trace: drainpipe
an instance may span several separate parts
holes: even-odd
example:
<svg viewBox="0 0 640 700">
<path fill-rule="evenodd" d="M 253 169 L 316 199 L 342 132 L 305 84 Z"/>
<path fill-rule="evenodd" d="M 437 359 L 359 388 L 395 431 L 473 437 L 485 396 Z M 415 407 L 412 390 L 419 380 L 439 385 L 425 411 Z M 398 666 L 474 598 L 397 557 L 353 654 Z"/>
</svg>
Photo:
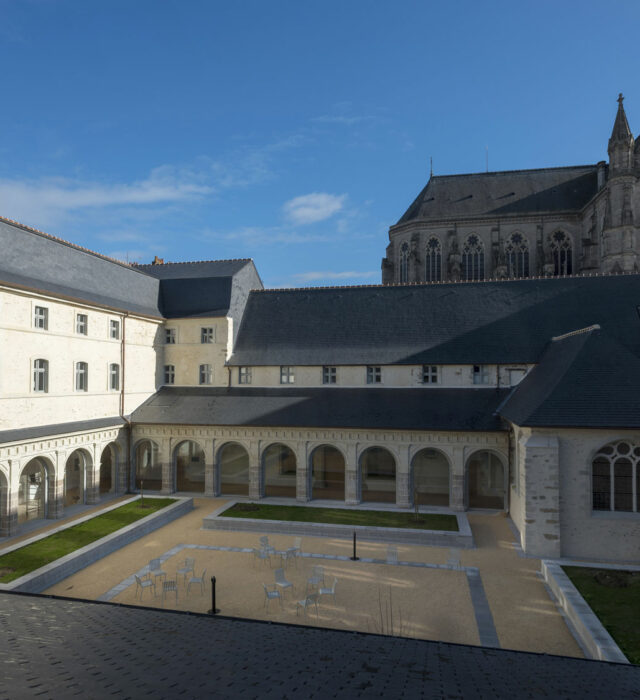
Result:
<svg viewBox="0 0 640 700">
<path fill-rule="evenodd" d="M 124 410 L 125 408 L 125 392 L 126 370 L 126 355 L 125 351 L 126 333 L 126 319 L 129 314 L 124 314 L 122 318 L 121 353 L 121 364 L 122 370 L 120 400 L 120 416 L 126 423 L 127 446 L 126 461 L 126 493 L 129 493 L 131 489 L 131 422 L 125 416 Z"/>
<path fill-rule="evenodd" d="M 228 388 L 231 388 L 232 382 L 232 368 L 228 366 L 227 365 L 228 377 Z"/>
</svg>

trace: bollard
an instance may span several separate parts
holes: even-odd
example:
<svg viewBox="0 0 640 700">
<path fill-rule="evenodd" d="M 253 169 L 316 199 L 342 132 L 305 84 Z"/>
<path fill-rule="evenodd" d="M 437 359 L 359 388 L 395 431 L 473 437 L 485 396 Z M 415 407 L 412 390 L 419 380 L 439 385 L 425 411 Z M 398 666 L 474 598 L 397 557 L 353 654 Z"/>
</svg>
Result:
<svg viewBox="0 0 640 700">
<path fill-rule="evenodd" d="M 211 615 L 214 615 L 220 612 L 220 610 L 216 608 L 216 577 L 212 575 L 211 579 L 212 601 L 212 608 L 207 612 Z"/>
<path fill-rule="evenodd" d="M 354 561 L 359 560 L 359 558 L 356 553 L 356 533 L 354 530 L 353 535 L 353 555 L 350 559 Z"/>
</svg>

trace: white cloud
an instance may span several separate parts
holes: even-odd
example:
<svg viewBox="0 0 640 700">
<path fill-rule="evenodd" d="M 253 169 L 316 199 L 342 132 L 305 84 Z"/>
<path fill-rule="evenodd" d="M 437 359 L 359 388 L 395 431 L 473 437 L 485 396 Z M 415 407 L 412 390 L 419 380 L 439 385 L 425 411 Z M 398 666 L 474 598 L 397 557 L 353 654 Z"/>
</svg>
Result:
<svg viewBox="0 0 640 700">
<path fill-rule="evenodd" d="M 329 218 L 342 210 L 346 199 L 346 195 L 336 195 L 325 193 L 310 193 L 310 194 L 298 196 L 286 202 L 283 206 L 283 212 L 288 219 L 295 224 L 304 225 L 318 222 Z"/>
<path fill-rule="evenodd" d="M 300 273 L 291 277 L 298 282 L 310 282 L 322 280 L 334 280 L 357 279 L 370 279 L 379 276 L 379 271 L 345 271 L 341 272 L 323 271 L 308 271 L 310 272 Z"/>
</svg>

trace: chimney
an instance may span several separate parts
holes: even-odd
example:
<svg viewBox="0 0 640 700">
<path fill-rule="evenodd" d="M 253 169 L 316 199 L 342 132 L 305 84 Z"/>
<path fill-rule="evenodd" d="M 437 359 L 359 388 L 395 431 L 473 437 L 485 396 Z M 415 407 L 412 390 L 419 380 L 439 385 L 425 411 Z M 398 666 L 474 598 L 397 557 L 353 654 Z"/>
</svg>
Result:
<svg viewBox="0 0 640 700">
<path fill-rule="evenodd" d="M 154 258 L 154 259 L 151 264 L 154 265 L 159 265 L 164 264 L 164 259 L 160 258 L 156 255 Z"/>
</svg>

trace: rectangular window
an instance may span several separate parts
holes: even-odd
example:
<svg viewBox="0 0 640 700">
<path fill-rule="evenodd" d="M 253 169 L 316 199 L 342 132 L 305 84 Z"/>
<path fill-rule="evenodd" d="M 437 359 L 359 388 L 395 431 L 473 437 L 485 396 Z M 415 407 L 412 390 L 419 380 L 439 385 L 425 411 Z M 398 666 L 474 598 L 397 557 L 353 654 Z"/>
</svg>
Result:
<svg viewBox="0 0 640 700">
<path fill-rule="evenodd" d="M 290 366 L 280 366 L 280 384 L 295 384 L 295 371 L 294 367 Z"/>
<path fill-rule="evenodd" d="M 438 366 L 432 365 L 423 365 L 422 370 L 422 382 L 426 384 L 431 384 L 438 383 Z"/>
<path fill-rule="evenodd" d="M 381 383 L 381 366 L 367 366 L 366 376 L 367 384 L 376 384 Z"/>
<path fill-rule="evenodd" d="M 202 327 L 201 330 L 201 344 L 210 344 L 214 342 L 214 329 L 211 327 Z"/>
<path fill-rule="evenodd" d="M 120 372 L 120 367 L 118 363 L 110 364 L 110 389 L 115 391 L 119 390 L 120 386 L 119 376 Z"/>
<path fill-rule="evenodd" d="M 110 338 L 118 340 L 120 337 L 120 322 L 116 320 L 110 320 Z"/>
<path fill-rule="evenodd" d="M 209 364 L 204 364 L 199 366 L 199 384 L 204 385 L 208 385 L 212 384 L 212 366 Z"/>
<path fill-rule="evenodd" d="M 87 363 L 83 362 L 78 362 L 75 366 L 75 387 L 76 391 L 88 391 L 88 367 Z"/>
<path fill-rule="evenodd" d="M 483 365 L 473 365 L 473 385 L 489 384 L 489 370 L 487 366 Z"/>
<path fill-rule="evenodd" d="M 46 330 L 48 329 L 48 308 L 39 306 L 34 306 L 34 327 Z"/>
<path fill-rule="evenodd" d="M 78 334 L 87 335 L 88 325 L 88 318 L 86 314 L 76 314 L 76 333 Z"/>
<path fill-rule="evenodd" d="M 43 359 L 35 359 L 33 367 L 33 391 L 40 393 L 48 393 L 48 361 Z"/>
<path fill-rule="evenodd" d="M 164 366 L 164 383 L 167 385 L 173 385 L 175 382 L 175 366 L 170 364 Z"/>
<path fill-rule="evenodd" d="M 322 375 L 322 384 L 337 384 L 337 368 L 333 366 L 323 366 Z"/>
<path fill-rule="evenodd" d="M 176 329 L 172 328 L 166 328 L 165 331 L 165 344 L 175 344 L 176 342 Z"/>
<path fill-rule="evenodd" d="M 243 366 L 238 368 L 238 380 L 239 384 L 251 384 L 251 368 L 247 366 Z"/>
</svg>

